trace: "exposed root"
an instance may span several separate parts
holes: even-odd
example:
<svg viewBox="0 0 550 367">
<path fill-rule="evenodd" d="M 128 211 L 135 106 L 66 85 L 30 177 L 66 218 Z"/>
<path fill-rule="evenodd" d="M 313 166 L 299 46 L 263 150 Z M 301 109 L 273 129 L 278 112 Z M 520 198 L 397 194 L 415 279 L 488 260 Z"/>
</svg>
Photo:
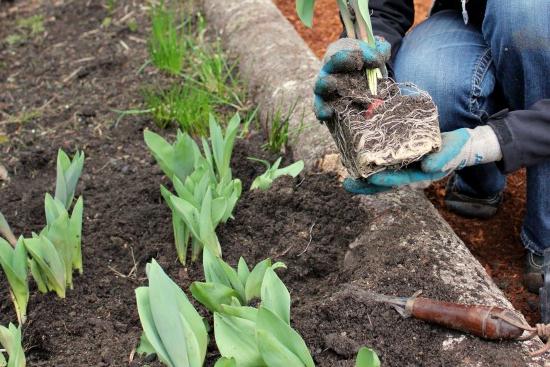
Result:
<svg viewBox="0 0 550 367">
<path fill-rule="evenodd" d="M 334 139 L 341 153 L 342 160 L 351 175 L 355 177 L 367 177 L 386 168 L 400 168 L 418 160 L 427 153 L 439 149 L 441 142 L 439 130 L 437 110 L 430 96 L 411 84 L 398 84 L 388 79 L 379 83 L 379 92 L 375 99 L 367 93 L 360 94 L 361 91 L 347 90 L 348 94 L 340 97 L 340 101 L 335 108 L 337 115 L 337 120 L 330 129 Z M 372 104 L 377 107 L 369 109 Z"/>
</svg>

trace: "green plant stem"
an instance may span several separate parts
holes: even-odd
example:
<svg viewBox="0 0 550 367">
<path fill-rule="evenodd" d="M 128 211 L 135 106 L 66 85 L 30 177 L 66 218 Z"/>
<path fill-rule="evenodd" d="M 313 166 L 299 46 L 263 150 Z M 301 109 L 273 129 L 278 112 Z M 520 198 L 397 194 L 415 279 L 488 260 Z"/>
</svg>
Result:
<svg viewBox="0 0 550 367">
<path fill-rule="evenodd" d="M 351 14 L 348 7 L 347 0 L 337 0 L 338 5 L 342 19 L 343 22 L 346 30 L 347 37 L 350 38 L 356 38 L 355 30 L 354 27 L 353 22 L 351 18 Z"/>
<path fill-rule="evenodd" d="M 366 42 L 369 46 L 374 47 L 376 46 L 374 35 L 372 31 L 372 26 L 368 6 L 368 0 L 350 0 L 355 13 L 358 38 Z M 378 68 L 376 69 L 368 69 L 366 72 L 370 92 L 373 96 L 377 95 L 377 80 L 382 74 Z M 360 6 L 359 1 L 365 1 L 366 3 L 364 7 Z"/>
</svg>

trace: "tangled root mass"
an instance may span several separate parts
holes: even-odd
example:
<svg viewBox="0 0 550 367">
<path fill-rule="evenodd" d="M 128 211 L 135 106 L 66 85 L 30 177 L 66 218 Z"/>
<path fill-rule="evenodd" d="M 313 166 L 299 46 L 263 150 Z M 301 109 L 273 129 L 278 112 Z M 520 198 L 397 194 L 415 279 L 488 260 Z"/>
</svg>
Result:
<svg viewBox="0 0 550 367">
<path fill-rule="evenodd" d="M 389 168 L 398 169 L 417 161 L 425 155 L 440 148 L 441 144 L 437 110 L 430 96 L 411 84 L 398 84 L 390 79 L 379 80 L 377 96 L 371 96 L 364 73 L 358 72 L 341 78 L 338 83 L 336 92 L 337 96 L 331 103 L 336 112 L 335 120 L 327 124 L 341 154 L 342 162 L 352 177 L 367 177 L 375 173 Z"/>
</svg>

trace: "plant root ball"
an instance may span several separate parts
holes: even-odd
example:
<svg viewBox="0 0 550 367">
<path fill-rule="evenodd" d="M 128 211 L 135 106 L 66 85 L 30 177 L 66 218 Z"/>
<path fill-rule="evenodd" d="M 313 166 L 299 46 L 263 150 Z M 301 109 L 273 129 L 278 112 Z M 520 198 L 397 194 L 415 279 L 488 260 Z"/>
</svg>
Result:
<svg viewBox="0 0 550 367">
<path fill-rule="evenodd" d="M 375 97 L 370 94 L 365 73 L 358 72 L 339 77 L 334 99 L 329 102 L 336 112 L 336 118 L 327 125 L 340 152 L 342 162 L 352 177 L 367 177 L 375 173 L 389 168 L 398 169 L 417 161 L 430 152 L 437 151 L 441 145 L 441 138 L 436 107 L 429 95 L 412 84 L 398 84 L 390 79 L 378 79 L 378 92 Z"/>
</svg>

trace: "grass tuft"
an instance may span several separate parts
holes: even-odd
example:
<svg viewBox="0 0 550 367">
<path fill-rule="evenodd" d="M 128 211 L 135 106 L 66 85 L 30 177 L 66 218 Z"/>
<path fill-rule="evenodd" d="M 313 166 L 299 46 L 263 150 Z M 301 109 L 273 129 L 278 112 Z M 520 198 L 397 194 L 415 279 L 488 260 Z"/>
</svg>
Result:
<svg viewBox="0 0 550 367">
<path fill-rule="evenodd" d="M 297 101 L 290 106 L 290 107 L 287 111 L 283 111 L 280 107 L 276 107 L 273 112 L 268 114 L 266 117 L 263 128 L 265 135 L 266 143 L 262 145 L 262 149 L 275 153 L 285 152 L 289 139 L 292 134 L 299 135 L 302 131 L 304 124 L 302 119 L 296 131 L 290 131 L 289 128 L 290 121 L 295 113 L 297 105 Z"/>
<path fill-rule="evenodd" d="M 178 124 L 181 129 L 192 135 L 205 136 L 208 131 L 208 121 L 209 115 L 214 113 L 213 108 L 212 99 L 209 93 L 186 82 L 181 85 L 173 85 L 169 88 L 165 90 L 146 89 L 144 93 L 144 97 L 146 108 L 151 111 L 151 114 L 156 125 L 160 128 L 165 128 L 174 122 Z"/>
<path fill-rule="evenodd" d="M 152 31 L 149 43 L 149 50 L 152 63 L 160 69 L 174 75 L 179 75 L 182 70 L 183 62 L 183 58 L 185 51 L 185 44 L 182 32 L 177 30 L 176 19 L 173 12 L 165 8 L 163 3 L 153 7 L 151 13 Z"/>
</svg>

